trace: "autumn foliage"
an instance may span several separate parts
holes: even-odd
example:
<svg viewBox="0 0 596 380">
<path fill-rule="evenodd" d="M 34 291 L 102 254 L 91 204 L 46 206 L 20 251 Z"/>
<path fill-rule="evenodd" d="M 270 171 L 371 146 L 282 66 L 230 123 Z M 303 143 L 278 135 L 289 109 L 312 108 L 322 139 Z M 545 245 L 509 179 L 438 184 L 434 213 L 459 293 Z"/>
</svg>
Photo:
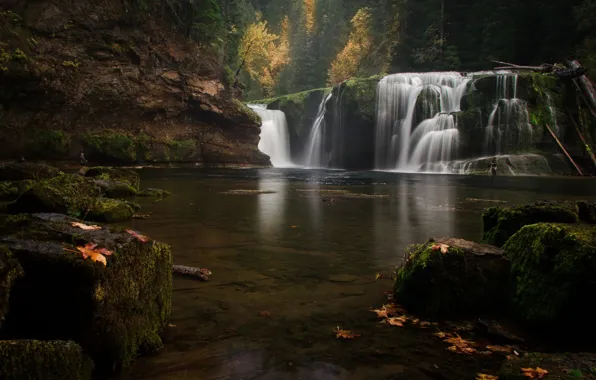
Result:
<svg viewBox="0 0 596 380">
<path fill-rule="evenodd" d="M 351 22 L 352 24 L 352 30 L 345 46 L 332 63 L 328 73 L 328 84 L 333 85 L 337 84 L 357 74 L 363 59 L 370 53 L 372 46 L 372 39 L 370 29 L 371 20 L 372 20 L 370 8 L 363 8 L 357 11 Z"/>
<path fill-rule="evenodd" d="M 304 10 L 305 22 L 305 26 L 308 33 L 312 33 L 315 23 L 315 0 L 304 0 L 303 4 Z"/>
</svg>

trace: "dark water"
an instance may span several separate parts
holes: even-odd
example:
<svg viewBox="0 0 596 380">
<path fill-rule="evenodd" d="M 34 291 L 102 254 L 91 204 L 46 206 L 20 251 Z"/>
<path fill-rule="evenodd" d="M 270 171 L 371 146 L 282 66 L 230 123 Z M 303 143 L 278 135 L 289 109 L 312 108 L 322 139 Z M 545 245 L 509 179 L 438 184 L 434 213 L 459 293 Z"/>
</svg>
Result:
<svg viewBox="0 0 596 380">
<path fill-rule="evenodd" d="M 169 190 L 174 194 L 163 201 L 141 200 L 144 213 L 152 213 L 152 218 L 132 222 L 134 227 L 153 238 L 171 244 L 176 264 L 210 268 L 214 272 L 209 283 L 175 277 L 174 286 L 172 324 L 165 337 L 166 347 L 156 355 L 139 359 L 123 379 L 458 379 L 473 378 L 477 372 L 495 372 L 499 366 L 498 358 L 480 358 L 449 353 L 431 331 L 382 325 L 368 309 L 387 303 L 385 292 L 391 289 L 391 280 L 375 280 L 375 273 L 390 273 L 403 257 L 403 250 L 408 244 L 422 242 L 431 236 L 450 236 L 479 241 L 481 234 L 481 209 L 495 205 L 524 203 L 544 199 L 595 199 L 596 180 L 531 177 L 480 177 L 361 172 L 266 169 L 249 170 L 145 169 L 141 173 L 144 187 L 157 187 Z M 336 339 L 333 330 L 337 326 L 361 333 L 360 338 L 348 341 Z M 275 191 L 270 194 L 229 195 L 223 192 L 237 189 Z M 362 194 L 347 198 L 343 192 Z M 260 316 L 261 311 L 269 312 L 270 316 Z"/>
</svg>

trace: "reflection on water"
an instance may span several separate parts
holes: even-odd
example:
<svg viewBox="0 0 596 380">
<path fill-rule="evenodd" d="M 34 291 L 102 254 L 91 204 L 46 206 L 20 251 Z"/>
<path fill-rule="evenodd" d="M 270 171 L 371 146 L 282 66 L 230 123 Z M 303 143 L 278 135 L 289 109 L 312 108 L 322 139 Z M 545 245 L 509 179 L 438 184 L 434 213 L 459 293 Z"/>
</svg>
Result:
<svg viewBox="0 0 596 380">
<path fill-rule="evenodd" d="M 143 186 L 163 188 L 172 192 L 172 196 L 160 202 L 140 198 L 144 212 L 153 213 L 153 218 L 131 222 L 135 228 L 157 240 L 171 244 L 176 263 L 211 268 L 213 275 L 208 283 L 175 277 L 172 311 L 172 328 L 165 333 L 165 347 L 158 355 L 139 359 L 129 371 L 121 375 L 122 379 L 280 380 L 291 379 L 398 379 L 429 380 L 435 378 L 455 380 L 474 377 L 483 364 L 473 358 L 460 358 L 456 366 L 442 344 L 429 333 L 381 326 L 369 308 L 386 302 L 383 292 L 391 289 L 391 281 L 375 281 L 375 272 L 390 273 L 401 260 L 406 245 L 425 241 L 429 236 L 451 236 L 478 240 L 481 235 L 481 211 L 498 200 L 510 204 L 545 199 L 564 199 L 595 198 L 596 180 L 584 179 L 474 177 L 365 172 L 286 170 L 228 170 L 167 169 L 142 171 Z M 333 329 L 338 325 L 361 333 L 361 338 L 348 342 L 335 339 Z M 276 191 L 272 194 L 227 195 L 233 189 Z M 346 192 L 365 196 L 347 197 L 341 195 Z M 270 317 L 260 316 L 259 311 L 269 311 Z M 440 376 L 431 372 L 441 368 Z"/>
</svg>

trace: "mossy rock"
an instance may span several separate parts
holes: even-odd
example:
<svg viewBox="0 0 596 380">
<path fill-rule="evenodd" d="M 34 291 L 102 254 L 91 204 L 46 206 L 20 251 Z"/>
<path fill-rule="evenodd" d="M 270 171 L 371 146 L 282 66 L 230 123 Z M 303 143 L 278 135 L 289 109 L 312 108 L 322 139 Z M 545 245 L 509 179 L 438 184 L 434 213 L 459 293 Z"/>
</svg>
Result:
<svg viewBox="0 0 596 380">
<path fill-rule="evenodd" d="M 102 180 L 108 180 L 121 182 L 126 183 L 132 187 L 137 191 L 140 189 L 140 177 L 138 173 L 134 171 L 129 169 L 106 167 L 93 167 L 86 169 L 84 176 Z"/>
<path fill-rule="evenodd" d="M 503 255 L 503 251 L 495 247 L 454 238 L 431 239 L 425 243 L 411 247 L 407 260 L 403 266 L 398 269 L 394 290 L 394 299 L 413 313 L 433 318 L 460 318 L 499 314 L 506 310 L 508 302 L 509 262 Z"/>
<path fill-rule="evenodd" d="M 8 341 L 0 341 L 0 378 L 4 380 L 86 380 L 91 378 L 93 363 L 88 357 L 84 355 L 80 346 L 72 341 L 6 340 Z"/>
<path fill-rule="evenodd" d="M 113 130 L 99 131 L 101 132 L 88 133 L 80 136 L 87 157 L 91 159 L 99 159 L 105 161 L 128 163 L 136 162 L 137 156 L 137 152 L 138 144 L 135 138 Z"/>
<path fill-rule="evenodd" d="M 20 265 L 17 260 L 8 249 L 0 246 L 0 328 L 2 327 L 2 323 L 5 315 L 8 310 L 10 293 L 12 285 L 15 279 L 23 273 Z M 0 370 L 0 375 L 3 373 Z"/>
<path fill-rule="evenodd" d="M 8 206 L 9 213 L 18 213 L 53 212 L 67 214 L 73 216 L 81 216 L 85 214 L 87 210 L 94 206 L 100 194 L 99 188 L 95 185 L 91 179 L 73 174 L 64 174 L 57 177 L 40 181 L 35 184 L 15 201 Z"/>
<path fill-rule="evenodd" d="M 113 223 L 127 221 L 132 219 L 134 214 L 134 210 L 127 202 L 115 199 L 103 198 L 99 198 L 89 210 L 86 219 L 94 221 L 109 223 Z"/>
<path fill-rule="evenodd" d="M 143 197 L 158 197 L 162 198 L 170 196 L 172 194 L 169 191 L 155 188 L 147 188 L 138 193 L 137 195 Z"/>
<path fill-rule="evenodd" d="M 137 195 L 138 191 L 127 183 L 123 182 L 107 180 L 97 179 L 93 181 L 101 190 L 103 195 L 109 198 L 123 198 L 135 196 Z"/>
<path fill-rule="evenodd" d="M 489 244 L 501 247 L 505 244 L 508 239 L 524 226 L 531 224 L 542 222 L 565 223 L 575 223 L 579 221 L 578 208 L 575 202 L 537 202 L 534 204 L 514 207 L 510 208 L 494 207 L 485 210 L 482 217 L 483 221 L 483 240 Z"/>
<path fill-rule="evenodd" d="M 576 203 L 578 207 L 578 215 L 580 220 L 587 223 L 596 224 L 596 202 L 592 201 L 577 201 Z"/>
<path fill-rule="evenodd" d="M 47 179 L 59 176 L 62 172 L 55 168 L 44 164 L 30 163 L 24 162 L 22 163 L 9 163 L 0 165 L 0 181 L 10 181 L 33 180 L 40 180 Z"/>
<path fill-rule="evenodd" d="M 0 183 L 0 200 L 13 200 L 17 198 L 19 193 L 18 185 L 16 187 L 15 182 L 9 181 L 3 181 L 1 182 Z"/>
<path fill-rule="evenodd" d="M 500 370 L 499 379 L 504 380 L 526 380 L 529 378 L 523 374 L 522 368 L 531 368 L 535 369 L 539 367 L 549 372 L 543 378 L 550 380 L 561 380 L 596 379 L 596 354 L 592 353 L 527 353 L 523 357 L 505 361 Z"/>
<path fill-rule="evenodd" d="M 570 338 L 575 340 L 596 339 L 596 326 L 593 322 L 596 317 L 596 312 L 588 306 L 596 296 L 596 284 L 593 279 L 596 268 L 596 226 L 587 224 L 565 224 L 539 223 L 525 226 L 510 238 L 503 248 L 511 262 L 511 276 L 514 281 L 512 300 L 514 309 L 520 320 L 533 328 L 545 330 L 554 337 Z"/>
<path fill-rule="evenodd" d="M 4 338 L 17 339 L 71 339 L 78 343 L 94 361 L 101 372 L 116 370 L 131 363 L 135 357 L 146 349 L 154 350 L 161 343 L 158 333 L 168 324 L 171 311 L 172 273 L 172 255 L 168 245 L 152 241 L 144 243 L 127 233 L 114 229 L 84 230 L 70 225 L 77 220 L 60 214 L 34 214 L 7 217 L 0 225 L 0 229 L 5 236 L 0 243 L 6 245 L 19 261 L 25 274 L 18 278 L 13 285 L 9 310 L 2 332 Z M 75 248 L 90 243 L 96 244 L 113 252 L 107 259 L 107 266 L 84 258 Z"/>
</svg>

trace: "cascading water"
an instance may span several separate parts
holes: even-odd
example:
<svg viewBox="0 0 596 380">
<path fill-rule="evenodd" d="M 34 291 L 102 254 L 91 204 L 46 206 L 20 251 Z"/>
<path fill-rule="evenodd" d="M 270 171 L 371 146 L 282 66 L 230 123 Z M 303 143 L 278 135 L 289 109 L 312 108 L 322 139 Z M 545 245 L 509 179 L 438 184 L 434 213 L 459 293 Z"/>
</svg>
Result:
<svg viewBox="0 0 596 380">
<path fill-rule="evenodd" d="M 317 115 L 310 132 L 304 156 L 304 165 L 308 168 L 318 168 L 327 167 L 329 158 L 327 154 L 325 154 L 324 147 L 324 139 L 325 119 L 324 121 L 326 103 L 331 99 L 332 95 L 331 93 L 323 98 L 319 107 Z"/>
<path fill-rule="evenodd" d="M 435 73 L 411 73 L 395 74 L 384 77 L 378 84 L 376 112 L 377 118 L 375 149 L 375 168 L 380 169 L 396 169 L 402 171 L 416 171 L 433 163 L 451 160 L 457 146 L 459 133 L 452 113 L 460 111 L 460 104 L 470 78 L 455 72 L 439 72 Z"/>
<path fill-rule="evenodd" d="M 261 127 L 260 140 L 258 144 L 258 149 L 270 157 L 271 164 L 275 167 L 290 167 L 294 166 L 290 157 L 290 142 L 286 117 L 284 112 L 276 110 L 267 110 L 265 105 L 252 104 L 247 105 L 259 115 L 262 121 Z"/>
<path fill-rule="evenodd" d="M 507 72 L 498 72 L 496 76 L 497 85 L 496 88 L 496 100 L 488 120 L 488 124 L 485 129 L 484 148 L 485 155 L 500 155 L 527 148 L 531 142 L 532 132 L 532 128 L 529 121 L 529 116 L 526 101 L 517 98 L 517 84 L 518 74 Z"/>
</svg>

